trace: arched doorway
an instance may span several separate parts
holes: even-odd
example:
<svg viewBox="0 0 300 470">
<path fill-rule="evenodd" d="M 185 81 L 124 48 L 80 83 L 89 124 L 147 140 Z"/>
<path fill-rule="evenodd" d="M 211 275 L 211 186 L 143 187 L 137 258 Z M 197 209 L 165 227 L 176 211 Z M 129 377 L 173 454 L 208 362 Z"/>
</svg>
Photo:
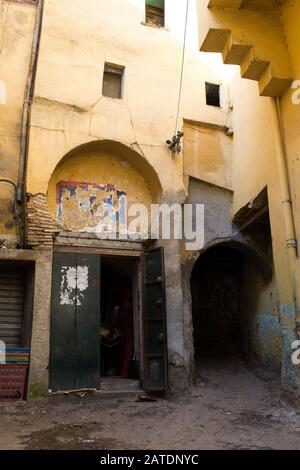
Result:
<svg viewBox="0 0 300 470">
<path fill-rule="evenodd" d="M 215 245 L 205 250 L 200 256 L 194 266 L 191 277 L 192 312 L 193 322 L 194 355 L 196 372 L 199 372 L 203 364 L 213 363 L 224 364 L 234 361 L 256 356 L 262 358 L 273 355 L 272 346 L 268 345 L 264 330 L 265 312 L 272 309 L 272 301 L 275 306 L 276 286 L 271 274 L 269 265 L 258 257 L 256 252 L 252 252 L 249 247 L 238 242 L 231 242 Z"/>
</svg>

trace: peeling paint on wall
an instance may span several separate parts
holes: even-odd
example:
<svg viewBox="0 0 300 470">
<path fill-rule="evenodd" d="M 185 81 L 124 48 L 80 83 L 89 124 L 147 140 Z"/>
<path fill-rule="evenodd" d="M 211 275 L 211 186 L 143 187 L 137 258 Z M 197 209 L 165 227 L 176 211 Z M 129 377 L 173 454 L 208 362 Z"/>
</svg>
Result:
<svg viewBox="0 0 300 470">
<path fill-rule="evenodd" d="M 84 292 L 88 287 L 88 266 L 78 266 L 77 269 L 77 290 L 80 292 Z"/>
<path fill-rule="evenodd" d="M 94 232 L 99 233 L 103 231 L 114 231 L 121 228 L 126 225 L 127 217 L 127 196 L 125 192 L 117 189 L 115 185 L 111 184 L 99 184 L 78 182 L 60 181 L 57 186 L 57 215 L 63 226 L 67 229 L 86 232 Z"/>
<path fill-rule="evenodd" d="M 64 266 L 61 270 L 62 279 L 61 282 L 60 305 L 74 305 L 74 303 L 78 306 L 82 305 L 82 301 L 84 300 L 84 293 L 88 288 L 88 281 L 89 271 L 88 266 L 84 266 L 70 267 Z"/>
</svg>

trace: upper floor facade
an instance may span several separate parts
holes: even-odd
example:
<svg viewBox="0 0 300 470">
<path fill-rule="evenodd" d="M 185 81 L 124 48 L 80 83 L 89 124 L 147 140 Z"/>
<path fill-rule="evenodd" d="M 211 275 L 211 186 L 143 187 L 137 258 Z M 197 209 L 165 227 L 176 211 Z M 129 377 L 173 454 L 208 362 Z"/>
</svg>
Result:
<svg viewBox="0 0 300 470">
<path fill-rule="evenodd" d="M 31 195 L 42 194 L 49 199 L 52 215 L 56 218 L 55 195 L 51 189 L 51 179 L 64 157 L 82 146 L 95 142 L 117 142 L 139 155 L 134 161 L 138 173 L 145 162 L 142 172 L 148 187 L 153 186 L 151 174 L 155 174 L 162 194 L 183 200 L 187 193 L 187 176 L 199 177 L 226 188 L 231 189 L 230 133 L 226 134 L 231 127 L 230 81 L 233 71 L 224 66 L 219 59 L 198 51 L 197 1 L 190 0 L 188 5 L 180 0 L 151 1 L 139 0 L 116 0 L 109 2 L 102 0 L 46 0 L 42 2 L 1 0 L 1 20 L 3 24 L 1 68 L 0 80 L 2 93 L 1 112 L 2 158 L 1 177 L 10 180 L 13 184 L 1 184 L 1 193 L 5 200 L 1 229 L 1 237 L 9 247 L 18 242 L 18 224 L 14 223 L 14 184 L 18 189 L 23 174 L 25 192 Z M 188 128 L 183 154 L 173 158 L 165 142 L 184 126 Z M 34 81 L 29 99 L 30 116 L 24 130 L 24 104 L 30 78 Z M 209 103 L 209 89 L 206 84 L 217 86 L 218 105 Z M 20 163 L 20 145 L 28 129 L 26 159 Z M 193 123 L 204 127 L 203 137 L 206 145 L 195 145 L 200 130 L 193 127 Z M 203 155 L 201 165 L 195 155 L 205 147 L 209 149 Z M 204 132 L 208 124 L 216 138 Z M 35 43 L 38 37 L 38 49 Z"/>
</svg>

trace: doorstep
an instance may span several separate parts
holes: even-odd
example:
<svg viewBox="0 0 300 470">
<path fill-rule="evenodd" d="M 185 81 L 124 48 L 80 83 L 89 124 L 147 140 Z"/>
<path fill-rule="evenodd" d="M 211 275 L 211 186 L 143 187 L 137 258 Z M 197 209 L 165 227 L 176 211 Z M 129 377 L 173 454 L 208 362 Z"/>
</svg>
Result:
<svg viewBox="0 0 300 470">
<path fill-rule="evenodd" d="M 75 395 L 81 398 L 88 396 L 95 396 L 101 398 L 134 398 L 144 394 L 144 391 L 140 388 L 140 384 L 138 380 L 127 379 L 119 377 L 101 377 L 100 390 L 92 389 L 85 389 L 53 392 L 49 390 L 49 394 L 52 396 L 70 396 Z"/>
<path fill-rule="evenodd" d="M 138 380 L 127 379 L 123 378 L 115 377 L 105 377 L 101 378 L 100 387 L 100 395 L 106 397 L 135 397 L 139 395 L 145 392 L 140 388 L 140 384 Z"/>
</svg>

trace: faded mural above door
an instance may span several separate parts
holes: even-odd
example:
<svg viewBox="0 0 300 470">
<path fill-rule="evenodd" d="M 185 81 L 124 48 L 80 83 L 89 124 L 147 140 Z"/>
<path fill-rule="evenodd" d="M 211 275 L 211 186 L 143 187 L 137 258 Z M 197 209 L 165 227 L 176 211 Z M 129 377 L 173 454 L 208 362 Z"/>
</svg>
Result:
<svg viewBox="0 0 300 470">
<path fill-rule="evenodd" d="M 68 230 L 76 231 L 97 233 L 106 232 L 117 232 L 127 225 L 127 194 L 112 184 L 98 184 L 86 182 L 60 181 L 57 185 L 57 216 L 64 228 Z"/>
</svg>

